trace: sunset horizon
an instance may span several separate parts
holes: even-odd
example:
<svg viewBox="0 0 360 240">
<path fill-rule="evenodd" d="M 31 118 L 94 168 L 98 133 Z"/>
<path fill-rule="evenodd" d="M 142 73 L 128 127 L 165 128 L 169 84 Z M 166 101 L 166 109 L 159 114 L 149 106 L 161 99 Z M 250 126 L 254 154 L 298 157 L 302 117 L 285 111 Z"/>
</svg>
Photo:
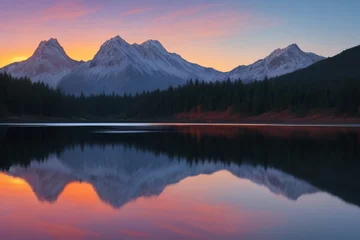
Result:
<svg viewBox="0 0 360 240">
<path fill-rule="evenodd" d="M 229 71 L 240 65 L 247 65 L 265 57 L 274 50 L 295 43 L 305 50 L 326 57 L 334 56 L 343 50 L 356 46 L 360 41 L 360 36 L 351 30 L 360 27 L 360 19 L 358 15 L 348 13 L 360 7 L 358 1 L 348 1 L 348 5 L 342 5 L 334 1 L 328 1 L 325 5 L 320 2 L 312 3 L 310 9 L 308 1 L 291 3 L 281 0 L 272 1 L 271 4 L 260 0 L 250 2 L 229 0 L 223 1 L 185 1 L 168 4 L 164 4 L 159 0 L 151 1 L 139 1 L 135 3 L 102 2 L 77 0 L 73 1 L 68 0 L 64 1 L 41 0 L 33 4 L 28 4 L 23 0 L 16 1 L 22 8 L 15 11 L 10 1 L 5 0 L 0 5 L 3 10 L 0 20 L 12 16 L 11 20 L 1 23 L 4 38 L 0 39 L 0 68 L 14 62 L 24 60 L 31 56 L 40 41 L 52 38 L 57 38 L 69 56 L 74 59 L 86 61 L 91 60 L 104 42 L 109 39 L 118 35 L 131 44 L 153 39 L 160 41 L 168 51 L 179 54 L 186 60 L 207 67 L 212 67 L 221 71 Z M 331 31 L 328 22 L 333 22 L 335 17 L 338 21 L 331 26 L 335 31 Z M 285 8 L 286 12 L 280 10 Z"/>
</svg>

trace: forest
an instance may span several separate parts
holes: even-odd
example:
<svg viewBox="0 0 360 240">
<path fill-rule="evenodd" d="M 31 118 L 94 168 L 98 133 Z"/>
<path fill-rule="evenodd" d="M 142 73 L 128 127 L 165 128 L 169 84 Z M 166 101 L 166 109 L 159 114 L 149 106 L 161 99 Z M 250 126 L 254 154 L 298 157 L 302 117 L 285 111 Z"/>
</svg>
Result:
<svg viewBox="0 0 360 240">
<path fill-rule="evenodd" d="M 117 119 L 167 117 L 178 113 L 196 111 L 217 111 L 221 112 L 231 110 L 232 112 L 252 116 L 271 111 L 274 112 L 286 110 L 292 111 L 300 117 L 305 116 L 311 110 L 330 110 L 335 114 L 345 114 L 349 116 L 358 116 L 360 100 L 360 81 L 353 79 L 331 80 L 319 83 L 307 81 L 296 81 L 282 77 L 273 79 L 253 82 L 245 85 L 241 80 L 205 83 L 197 80 L 189 80 L 185 86 L 171 87 L 165 90 L 157 90 L 134 95 L 127 94 L 120 96 L 114 94 L 109 96 L 103 94 L 95 96 L 72 96 L 64 94 L 58 90 L 52 89 L 42 83 L 32 83 L 28 78 L 21 78 L 17 79 L 6 73 L 1 73 L 0 78 L 0 116 L 39 116 L 68 118 L 79 117 L 85 118 L 98 117 L 113 117 Z"/>
</svg>

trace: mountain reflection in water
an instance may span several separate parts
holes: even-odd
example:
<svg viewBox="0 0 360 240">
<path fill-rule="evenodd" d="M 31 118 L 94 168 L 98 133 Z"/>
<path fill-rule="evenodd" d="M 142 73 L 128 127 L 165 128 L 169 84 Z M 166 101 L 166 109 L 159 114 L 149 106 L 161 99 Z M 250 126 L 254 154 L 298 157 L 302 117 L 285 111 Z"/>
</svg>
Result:
<svg viewBox="0 0 360 240">
<path fill-rule="evenodd" d="M 204 174 L 210 175 L 220 171 L 225 170 L 239 178 L 245 179 L 269 189 L 272 193 L 284 196 L 290 200 L 297 200 L 301 195 L 318 192 L 316 188 L 307 183 L 281 171 L 271 168 L 267 168 L 245 164 L 240 165 L 209 162 L 198 163 L 191 165 L 183 159 L 171 160 L 166 156 L 162 155 L 155 156 L 149 153 L 126 149 L 121 146 L 114 147 L 110 146 L 101 147 L 97 146 L 92 147 L 86 146 L 82 148 L 78 147 L 66 151 L 59 156 L 52 156 L 47 160 L 40 162 L 31 162 L 28 167 L 12 166 L 6 174 L 23 179 L 29 184 L 40 201 L 55 202 L 65 187 L 72 182 L 85 182 L 91 184 L 101 200 L 115 208 L 119 208 L 130 201 L 143 197 L 158 196 L 168 186 L 179 182 L 187 178 Z"/>
<path fill-rule="evenodd" d="M 359 164 L 359 133 L 350 129 L 316 129 L 295 130 L 291 128 L 283 129 L 270 129 L 228 128 L 181 126 L 166 132 L 147 132 L 131 129 L 123 135 L 124 129 L 74 128 L 7 128 L 1 143 L 1 165 L 3 171 L 0 175 L 1 184 L 0 193 L 5 205 L 11 203 L 19 209 L 31 206 L 34 210 L 20 212 L 0 207 L 0 221 L 5 223 L 6 211 L 10 211 L 15 222 L 7 221 L 9 226 L 24 219 L 55 223 L 47 218 L 51 215 L 63 223 L 69 220 L 59 209 L 66 203 L 68 217 L 78 219 L 67 224 L 75 229 L 73 233 L 63 237 L 77 239 L 117 239 L 115 232 L 127 239 L 237 239 L 244 236 L 253 239 L 265 239 L 268 234 L 274 238 L 304 239 L 300 233 L 297 238 L 292 235 L 298 227 L 310 232 L 318 225 L 343 229 L 339 224 L 337 228 L 333 224 L 346 223 L 348 238 L 360 236 L 360 232 L 349 219 L 360 219 L 360 183 L 358 175 Z M 24 238 L 17 233 L 6 231 L 5 224 L 0 229 L 0 239 Z M 314 236 L 331 237 L 343 237 L 345 233 L 318 230 Z M 110 207 L 118 213 L 112 213 L 112 222 L 105 220 L 110 213 L 98 204 Z M 51 238 L 42 231 L 37 230 L 38 240 Z M 31 198 L 28 190 L 15 191 L 21 186 L 30 186 L 33 193 Z M 87 219 L 74 215 L 86 210 L 79 206 L 87 207 Z M 52 205 L 35 205 L 29 198 Z M 56 226 L 51 233 L 64 231 L 63 226 Z M 97 196 L 97 200 L 87 203 L 93 194 Z M 321 216 L 332 217 L 332 221 L 322 219 Z M 123 224 L 124 228 L 116 227 L 115 222 Z M 150 224 L 155 218 L 157 222 L 156 227 Z M 69 193 L 77 197 L 68 198 Z M 91 219 L 99 225 L 91 224 Z M 130 219 L 127 223 L 124 214 Z"/>
</svg>

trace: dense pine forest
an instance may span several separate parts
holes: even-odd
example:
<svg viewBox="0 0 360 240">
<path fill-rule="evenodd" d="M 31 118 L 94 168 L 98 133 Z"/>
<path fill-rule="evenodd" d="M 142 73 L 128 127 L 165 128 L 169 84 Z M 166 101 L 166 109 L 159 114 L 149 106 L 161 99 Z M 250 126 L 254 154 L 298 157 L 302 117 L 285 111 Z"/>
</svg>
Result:
<svg viewBox="0 0 360 240">
<path fill-rule="evenodd" d="M 300 117 L 305 115 L 311 110 L 330 110 L 335 114 L 345 114 L 350 117 L 359 115 L 360 93 L 360 81 L 356 79 L 329 80 L 320 82 L 298 81 L 291 79 L 291 75 L 273 79 L 244 84 L 241 80 L 207 83 L 196 80 L 189 80 L 188 84 L 182 86 L 133 95 L 118 96 L 114 94 L 110 96 L 103 95 L 93 96 L 74 96 L 66 95 L 57 90 L 52 89 L 42 83 L 33 83 L 27 78 L 14 79 L 11 75 L 4 73 L 0 75 L 0 116 L 39 116 L 71 118 L 75 117 L 86 118 L 97 117 L 102 118 L 111 116 L 117 119 L 167 117 L 181 112 L 200 111 L 229 111 L 249 116 L 258 115 L 269 111 L 273 112 L 287 110 L 292 111 Z"/>
</svg>

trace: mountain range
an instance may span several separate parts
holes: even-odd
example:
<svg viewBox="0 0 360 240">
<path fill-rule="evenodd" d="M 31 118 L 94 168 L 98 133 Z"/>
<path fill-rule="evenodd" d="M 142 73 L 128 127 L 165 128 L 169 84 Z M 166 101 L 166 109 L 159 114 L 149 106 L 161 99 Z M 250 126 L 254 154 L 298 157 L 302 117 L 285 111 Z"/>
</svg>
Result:
<svg viewBox="0 0 360 240">
<path fill-rule="evenodd" d="M 52 38 L 47 41 L 42 41 L 31 57 L 24 61 L 11 64 L 2 68 L 0 72 L 6 71 L 16 77 L 28 76 L 35 82 L 43 81 L 52 87 L 58 88 L 64 92 L 77 95 L 82 92 L 86 95 L 103 93 L 110 94 L 114 92 L 118 94 L 139 92 L 158 89 L 165 89 L 171 86 L 183 85 L 190 79 L 198 79 L 208 82 L 225 80 L 229 78 L 233 80 L 240 79 L 245 82 L 280 76 L 309 66 L 325 58 L 315 54 L 302 51 L 296 44 L 292 44 L 285 48 L 275 50 L 267 57 L 247 66 L 242 65 L 229 72 L 222 72 L 211 68 L 207 68 L 187 61 L 177 54 L 168 52 L 159 41 L 149 40 L 141 44 L 130 44 L 117 35 L 103 44 L 92 60 L 85 62 L 71 59 L 57 40 Z"/>
<path fill-rule="evenodd" d="M 12 166 L 6 174 L 24 179 L 29 184 L 40 201 L 55 202 L 68 184 L 75 182 L 84 182 L 92 185 L 101 200 L 115 208 L 119 208 L 130 202 L 142 197 L 159 196 L 167 186 L 177 183 L 187 178 L 205 174 L 212 174 L 224 170 L 239 178 L 248 180 L 258 185 L 266 187 L 272 194 L 280 195 L 292 201 L 296 201 L 302 195 L 315 193 L 320 191 L 308 183 L 276 169 L 259 166 L 217 163 L 206 161 L 202 163 L 191 165 L 185 159 L 171 160 L 167 155 L 158 155 L 148 152 L 130 150 L 123 146 L 85 146 L 66 150 L 60 156 L 53 155 L 43 162 L 32 161 L 28 167 Z"/>
</svg>

